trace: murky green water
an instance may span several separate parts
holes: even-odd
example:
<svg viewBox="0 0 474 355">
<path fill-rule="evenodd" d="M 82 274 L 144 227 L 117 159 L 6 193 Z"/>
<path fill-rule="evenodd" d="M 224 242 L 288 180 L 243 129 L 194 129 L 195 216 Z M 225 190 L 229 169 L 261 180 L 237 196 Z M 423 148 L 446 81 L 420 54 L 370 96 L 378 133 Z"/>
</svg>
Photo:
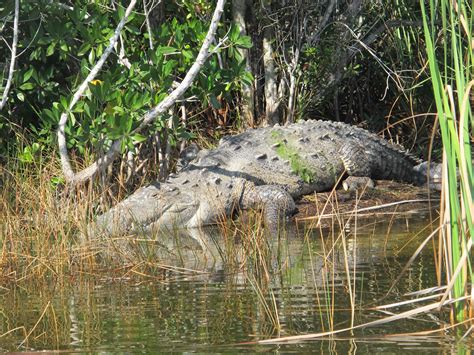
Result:
<svg viewBox="0 0 474 355">
<path fill-rule="evenodd" d="M 435 312 L 377 326 L 341 333 L 333 337 L 283 344 L 258 345 L 245 343 L 281 336 L 305 334 L 345 328 L 351 325 L 351 293 L 354 301 L 353 323 L 360 324 L 389 316 L 370 307 L 409 299 L 405 294 L 436 285 L 432 248 L 427 248 L 415 261 L 385 299 L 381 300 L 398 276 L 411 255 L 430 231 L 419 232 L 429 223 L 419 216 L 416 221 L 402 218 L 394 221 L 360 221 L 356 230 L 354 225 L 348 227 L 344 244 L 338 233 L 322 232 L 306 233 L 300 230 L 273 242 L 269 247 L 252 248 L 252 243 L 239 242 L 215 245 L 206 252 L 168 244 L 166 252 L 157 253 L 162 267 L 167 264 L 170 271 L 149 273 L 150 277 L 136 277 L 145 269 L 138 267 L 116 272 L 122 278 L 113 280 L 101 276 L 65 281 L 47 287 L 1 288 L 0 300 L 0 350 L 55 350 L 105 352 L 252 352 L 258 351 L 360 353 L 468 353 L 474 346 L 472 335 L 461 339 L 466 328 L 420 335 L 403 335 L 411 332 L 437 330 L 446 324 L 447 314 Z M 388 310 L 397 314 L 415 307 L 409 305 Z M 177 272 L 176 265 L 187 268 Z M 265 254 L 266 263 L 262 261 L 261 254 Z M 192 274 L 189 269 L 199 271 Z"/>
</svg>

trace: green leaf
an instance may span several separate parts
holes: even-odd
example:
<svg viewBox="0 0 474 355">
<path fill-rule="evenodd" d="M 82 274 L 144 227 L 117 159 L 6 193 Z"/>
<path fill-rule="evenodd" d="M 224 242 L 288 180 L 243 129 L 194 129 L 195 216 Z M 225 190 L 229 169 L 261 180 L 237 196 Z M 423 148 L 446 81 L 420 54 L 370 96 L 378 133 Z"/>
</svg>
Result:
<svg viewBox="0 0 474 355">
<path fill-rule="evenodd" d="M 117 9 L 117 11 L 118 19 L 121 20 L 124 16 L 125 15 L 125 11 L 123 7 L 124 6 L 119 5 Z"/>
<path fill-rule="evenodd" d="M 69 50 L 69 48 L 66 42 L 62 42 L 60 45 L 60 49 L 64 52 L 68 52 Z"/>
<path fill-rule="evenodd" d="M 24 73 L 23 78 L 23 83 L 27 82 L 33 74 L 34 70 L 34 68 L 32 67 Z"/>
<path fill-rule="evenodd" d="M 128 140 L 126 139 L 122 139 L 120 145 L 122 155 L 127 149 L 128 144 Z"/>
<path fill-rule="evenodd" d="M 236 46 L 240 48 L 251 48 L 253 45 L 249 36 L 240 36 L 235 42 Z"/>
<path fill-rule="evenodd" d="M 235 42 L 239 39 L 241 31 L 240 30 L 239 26 L 235 25 L 232 25 L 230 30 L 229 33 L 229 40 L 233 42 Z"/>
<path fill-rule="evenodd" d="M 125 117 L 125 132 L 129 133 L 130 132 L 131 132 L 133 125 L 133 117 L 130 115 L 127 115 L 122 117 Z"/>
<path fill-rule="evenodd" d="M 210 94 L 209 97 L 210 102 L 213 108 L 218 109 L 222 108 L 221 107 L 221 105 L 216 96 L 212 94 Z"/>
<path fill-rule="evenodd" d="M 17 93 L 17 97 L 20 101 L 24 102 L 25 98 L 23 93 L 19 92 Z"/>
<path fill-rule="evenodd" d="M 80 113 L 84 112 L 83 108 L 84 106 L 84 101 L 78 101 L 74 108 L 73 107 L 73 112 Z"/>
<path fill-rule="evenodd" d="M 178 51 L 175 47 L 165 46 L 159 46 L 156 50 L 156 52 L 157 56 L 161 56 L 167 54 L 178 52 Z"/>
<path fill-rule="evenodd" d="M 182 53 L 185 58 L 190 59 L 194 59 L 194 56 L 192 51 L 188 50 L 183 50 Z"/>
<path fill-rule="evenodd" d="M 71 122 L 74 126 L 76 123 L 76 119 L 74 114 L 72 113 L 74 112 L 69 112 L 69 117 L 71 121 Z"/>
<path fill-rule="evenodd" d="M 24 163 L 29 163 L 33 162 L 33 155 L 29 146 L 28 146 L 24 148 L 23 152 L 19 154 L 19 160 Z"/>
<path fill-rule="evenodd" d="M 125 114 L 125 111 L 123 107 L 118 106 L 114 106 L 112 109 L 114 114 L 118 114 L 121 115 Z"/>
<path fill-rule="evenodd" d="M 34 88 L 34 84 L 32 83 L 25 83 L 20 86 L 21 91 L 22 90 L 26 90 L 24 91 L 31 90 Z"/>
<path fill-rule="evenodd" d="M 41 148 L 39 144 L 40 143 L 34 142 L 31 147 L 32 147 L 32 152 L 35 153 L 41 150 Z"/>
<path fill-rule="evenodd" d="M 90 108 L 87 102 L 85 102 L 84 105 L 84 111 L 86 115 L 88 118 L 92 118 L 90 110 Z"/>
<path fill-rule="evenodd" d="M 140 134 L 136 134 L 131 137 L 132 139 L 135 143 L 139 143 L 144 141 L 148 138 Z"/>
<path fill-rule="evenodd" d="M 84 43 L 80 48 L 77 55 L 80 56 L 82 56 L 89 51 L 91 47 L 90 43 Z"/>
<path fill-rule="evenodd" d="M 252 74 L 250 74 L 252 73 L 247 71 L 242 75 L 241 80 L 242 82 L 247 85 L 250 86 L 253 84 L 254 79 Z"/>
<path fill-rule="evenodd" d="M 91 49 L 89 53 L 88 60 L 91 65 L 93 65 L 95 61 L 95 50 L 93 49 Z"/>
<path fill-rule="evenodd" d="M 51 178 L 50 182 L 53 187 L 58 187 L 56 186 L 61 185 L 65 183 L 65 181 L 64 177 L 59 176 Z"/>
<path fill-rule="evenodd" d="M 162 75 L 163 79 L 167 77 L 171 74 L 178 63 L 176 61 L 172 60 L 170 60 L 165 63 L 162 68 Z"/>
<path fill-rule="evenodd" d="M 46 54 L 46 56 L 51 56 L 54 52 L 56 44 L 56 42 L 51 42 L 47 49 Z"/>
<path fill-rule="evenodd" d="M 66 97 L 62 96 L 60 98 L 60 102 L 62 106 L 62 107 L 64 110 L 68 110 L 68 99 L 67 101 Z"/>
</svg>

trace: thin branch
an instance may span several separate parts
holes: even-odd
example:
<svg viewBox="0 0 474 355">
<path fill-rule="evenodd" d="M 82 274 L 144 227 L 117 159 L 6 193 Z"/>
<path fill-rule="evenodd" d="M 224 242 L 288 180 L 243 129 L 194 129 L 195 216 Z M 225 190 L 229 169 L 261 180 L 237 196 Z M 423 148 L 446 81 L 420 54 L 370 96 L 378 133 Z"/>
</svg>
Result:
<svg viewBox="0 0 474 355">
<path fill-rule="evenodd" d="M 208 32 L 204 40 L 195 62 L 189 70 L 181 83 L 162 101 L 156 106 L 145 114 L 141 123 L 132 133 L 139 132 L 152 122 L 157 117 L 167 111 L 184 93 L 189 88 L 205 62 L 209 55 L 209 49 L 214 39 L 220 18 L 224 8 L 225 0 L 218 0 L 214 12 Z M 63 172 L 68 182 L 77 184 L 88 180 L 100 171 L 104 169 L 113 162 L 120 151 L 121 140 L 116 140 L 112 145 L 108 152 L 88 167 L 76 174 L 72 170 L 67 153 L 64 129 L 67 118 L 67 113 L 64 113 L 64 120 L 58 131 L 58 140 L 60 140 L 60 150 L 61 160 L 63 167 Z M 87 87 L 88 79 L 92 81 L 93 75 L 90 79 L 92 72 L 81 86 Z M 114 37 L 116 42 L 120 31 L 118 26 Z M 105 50 L 109 52 L 113 49 L 113 43 Z M 77 99 L 71 103 L 70 108 L 77 102 Z M 80 96 L 76 94 L 74 97 Z M 125 17 L 127 16 L 128 8 Z M 63 120 L 63 115 L 60 119 Z M 120 22 L 124 22 L 124 19 Z"/>
<path fill-rule="evenodd" d="M 322 32 L 325 28 L 333 12 L 334 8 L 336 4 L 336 0 L 331 0 L 321 21 L 318 27 L 320 27 L 319 28 L 308 42 L 309 44 L 314 45 L 318 42 L 319 42 L 320 36 Z"/>
<path fill-rule="evenodd" d="M 390 21 L 386 21 L 364 38 L 363 42 L 367 45 L 369 45 L 377 39 L 381 34 L 387 30 L 392 28 L 396 28 L 406 26 L 410 26 L 415 27 L 424 25 L 422 21 L 398 20 L 388 20 Z"/>
<path fill-rule="evenodd" d="M 129 69 L 131 68 L 131 63 L 125 55 L 124 44 L 122 35 L 119 36 L 120 44 L 120 49 L 117 54 L 118 54 L 118 59 L 119 63 Z M 116 53 L 117 52 L 117 48 L 115 48 Z M 116 45 L 113 47 L 117 47 Z"/>
<path fill-rule="evenodd" d="M 149 9 L 148 11 L 146 0 L 143 0 L 143 5 L 144 9 L 146 26 L 149 38 L 149 43 L 150 49 L 154 49 L 153 41 L 153 37 L 151 27 L 149 15 Z"/>
<path fill-rule="evenodd" d="M 39 17 L 39 23 L 35 33 L 33 37 L 32 37 L 30 41 L 24 48 L 16 57 L 18 58 L 29 49 L 32 44 L 35 40 L 38 34 L 42 24 L 43 20 L 43 16 L 42 13 Z"/>
<path fill-rule="evenodd" d="M 338 24 L 346 27 L 347 32 L 350 33 L 356 42 L 352 48 L 347 50 L 339 56 L 335 65 L 340 68 L 345 67 L 355 55 L 364 49 L 368 51 L 370 55 L 372 55 L 391 79 L 396 83 L 397 87 L 401 87 L 401 84 L 397 80 L 397 75 L 389 68 L 384 64 L 381 61 L 375 54 L 375 53 L 369 46 L 379 38 L 385 31 L 403 26 L 419 26 L 423 23 L 419 21 L 391 20 L 384 23 L 368 34 L 364 38 L 360 39 L 356 33 L 348 26 L 344 23 L 336 22 L 330 24 Z M 343 75 L 335 75 L 325 81 L 325 84 L 318 94 L 318 97 L 324 97 L 327 90 L 338 85 L 343 78 Z"/>
<path fill-rule="evenodd" d="M 14 70 L 16 58 L 17 45 L 18 41 L 18 33 L 19 11 L 19 0 L 15 0 L 14 23 L 13 35 L 13 39 L 11 51 L 11 59 L 8 77 L 5 88 L 3 92 L 2 99 L 0 103 L 0 112 L 4 107 L 8 97 L 8 92 L 9 92 L 12 81 Z"/>
</svg>

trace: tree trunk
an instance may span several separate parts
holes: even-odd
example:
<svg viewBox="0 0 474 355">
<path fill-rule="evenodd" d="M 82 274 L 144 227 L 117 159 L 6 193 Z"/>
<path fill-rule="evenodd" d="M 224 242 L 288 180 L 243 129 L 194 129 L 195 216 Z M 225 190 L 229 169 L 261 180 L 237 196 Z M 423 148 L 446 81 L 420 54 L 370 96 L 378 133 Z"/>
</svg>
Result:
<svg viewBox="0 0 474 355">
<path fill-rule="evenodd" d="M 255 118 L 255 90 L 254 85 L 242 84 L 242 100 L 241 111 L 243 122 L 246 126 L 254 127 L 256 125 Z M 245 19 L 245 15 L 248 9 L 247 2 L 246 0 L 233 0 L 232 5 L 232 11 L 233 21 L 235 25 L 239 26 L 241 35 L 247 35 L 247 25 Z M 240 48 L 238 50 L 243 59 L 246 63 L 246 71 L 252 72 L 250 55 L 249 54 L 249 50 L 245 48 Z"/>
<path fill-rule="evenodd" d="M 272 47 L 273 36 L 273 32 L 270 26 L 267 26 L 264 31 L 263 40 L 263 61 L 264 67 L 265 91 L 266 113 L 265 122 L 269 125 L 273 125 L 279 122 L 279 103 L 277 79 L 276 67 L 274 57 L 275 54 Z"/>
<path fill-rule="evenodd" d="M 300 50 L 297 46 L 292 52 L 292 59 L 289 65 L 287 70 L 290 78 L 290 84 L 288 100 L 288 110 L 286 122 L 290 123 L 294 123 L 295 119 L 295 110 L 297 98 L 297 69 L 299 62 L 299 56 Z"/>
</svg>

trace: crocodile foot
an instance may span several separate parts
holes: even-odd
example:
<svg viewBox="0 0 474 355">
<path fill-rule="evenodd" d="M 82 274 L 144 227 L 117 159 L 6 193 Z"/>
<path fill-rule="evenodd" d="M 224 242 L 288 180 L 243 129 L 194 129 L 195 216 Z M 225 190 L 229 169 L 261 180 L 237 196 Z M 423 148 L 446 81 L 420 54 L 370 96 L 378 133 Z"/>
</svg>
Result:
<svg viewBox="0 0 474 355">
<path fill-rule="evenodd" d="M 264 211 L 265 224 L 273 230 L 278 226 L 282 219 L 292 215 L 296 212 L 296 205 L 291 195 L 285 190 L 279 186 L 267 185 L 262 185 L 260 186 L 252 186 L 245 189 L 242 196 L 241 205 L 241 209 L 260 209 Z"/>
</svg>

